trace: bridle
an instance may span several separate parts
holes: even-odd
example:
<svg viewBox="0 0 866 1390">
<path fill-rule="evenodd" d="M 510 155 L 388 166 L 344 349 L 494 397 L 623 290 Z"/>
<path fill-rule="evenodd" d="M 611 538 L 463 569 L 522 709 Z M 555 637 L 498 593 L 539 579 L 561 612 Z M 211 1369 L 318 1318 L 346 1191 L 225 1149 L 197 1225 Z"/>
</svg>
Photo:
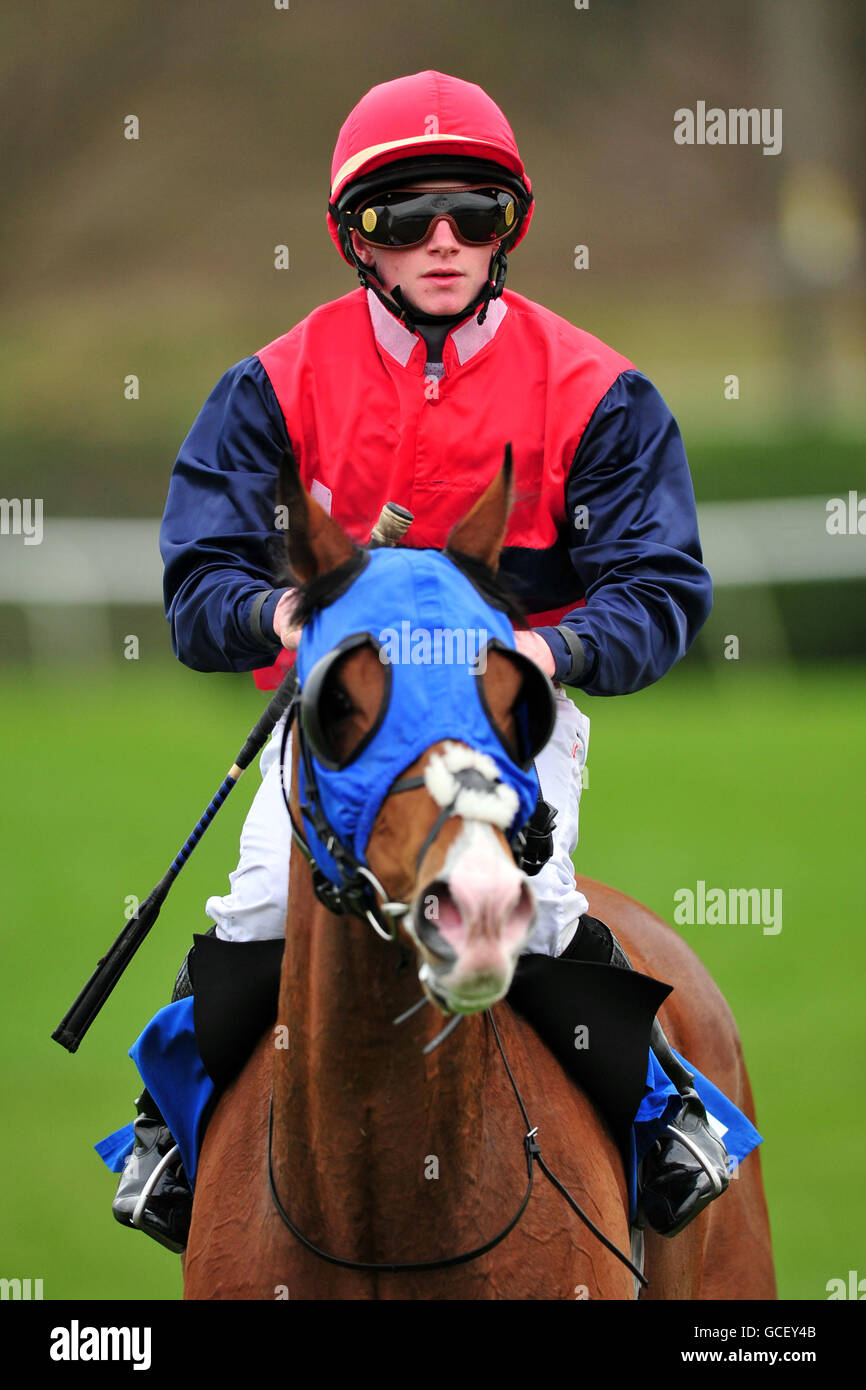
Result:
<svg viewBox="0 0 866 1390">
<path fill-rule="evenodd" d="M 281 739 L 280 762 L 280 786 L 289 817 L 293 842 L 305 859 L 310 869 L 315 897 L 334 915 L 347 915 L 365 920 L 383 940 L 396 940 L 398 920 L 409 912 L 409 904 L 389 899 L 387 892 L 369 867 L 361 863 L 350 847 L 342 842 L 328 821 L 323 809 L 310 748 L 299 720 L 300 693 L 297 687 L 287 709 Z M 337 866 L 342 882 L 336 886 L 319 866 L 294 816 L 287 787 L 286 764 L 287 745 L 293 722 L 305 771 L 307 798 L 300 810 L 312 825 L 319 839 Z M 411 778 L 394 784 L 390 791 L 391 795 L 423 784 L 423 779 Z"/>
<path fill-rule="evenodd" d="M 411 905 L 391 899 L 378 879 L 337 836 L 322 808 L 311 751 L 298 716 L 301 698 L 297 684 L 285 716 L 280 755 L 282 795 L 288 811 L 293 841 L 309 865 L 315 895 L 329 912 L 366 920 L 380 938 L 390 942 L 396 941 L 399 920 L 409 914 Z M 470 1250 L 436 1260 L 376 1263 L 350 1260 L 325 1251 L 315 1245 L 294 1225 L 277 1191 L 272 1160 L 273 1120 L 273 1091 L 270 1098 L 267 1153 L 268 1179 L 272 1199 L 283 1224 L 306 1249 L 326 1262 L 354 1271 L 376 1273 L 410 1273 L 447 1269 L 476 1260 L 495 1248 L 516 1228 L 528 1205 L 533 1187 L 535 1162 L 587 1228 L 630 1270 L 637 1284 L 649 1287 L 643 1272 L 598 1229 L 544 1162 L 537 1139 L 538 1126 L 532 1126 L 517 1084 L 506 1057 L 493 1014 L 488 1008 L 487 1015 L 526 1128 L 523 1141 L 527 1167 L 527 1184 L 522 1200 L 512 1218 L 492 1239 Z M 287 743 L 294 724 L 299 744 L 299 756 L 304 766 L 306 799 L 300 809 L 337 867 L 343 881 L 336 886 L 319 867 L 291 808 L 285 772 Z M 448 804 L 443 805 L 417 856 L 416 868 L 455 807 L 457 793 Z M 423 775 L 396 780 L 389 790 L 388 796 L 425 786 Z M 522 831 L 512 842 L 512 851 L 519 868 L 527 841 Z M 424 1051 L 429 1051 L 450 1033 L 463 1016 L 459 1014 Z M 395 1023 L 410 1016 L 428 1000 L 423 999 Z M 472 781 L 472 776 L 455 777 L 461 787 Z"/>
<path fill-rule="evenodd" d="M 297 682 L 285 716 L 280 749 L 280 782 L 283 799 L 289 816 L 293 842 L 306 860 L 310 869 L 315 897 L 334 915 L 347 915 L 365 920 L 382 939 L 392 941 L 396 938 L 398 920 L 410 912 L 408 904 L 392 900 L 374 873 L 339 836 L 328 820 L 324 810 L 311 748 L 300 718 L 301 694 Z M 286 751 L 293 724 L 304 771 L 305 800 L 300 809 L 336 866 L 342 882 L 336 884 L 324 873 L 295 818 L 288 791 L 289 779 L 286 774 Z M 537 847 L 539 840 L 547 842 L 555 814 L 545 801 L 540 799 L 532 820 L 512 833 L 509 843 L 517 868 L 531 875 L 538 872 L 545 861 Z M 444 823 L 454 812 L 459 790 L 473 785 L 494 791 L 493 779 L 471 769 L 455 774 L 457 791 L 450 802 L 443 805 L 417 856 L 416 870 Z M 389 788 L 388 797 L 425 786 L 425 776 L 399 778 Z"/>
</svg>

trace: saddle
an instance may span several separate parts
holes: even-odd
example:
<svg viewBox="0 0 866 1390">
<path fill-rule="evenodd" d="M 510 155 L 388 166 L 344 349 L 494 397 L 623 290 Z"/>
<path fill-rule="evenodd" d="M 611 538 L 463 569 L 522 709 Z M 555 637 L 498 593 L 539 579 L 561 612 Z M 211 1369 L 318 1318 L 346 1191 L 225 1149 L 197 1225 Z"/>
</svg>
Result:
<svg viewBox="0 0 866 1390">
<path fill-rule="evenodd" d="M 638 1170 L 671 1100 L 679 1101 L 685 1076 L 735 1165 L 743 1160 L 762 1139 L 746 1116 L 707 1079 L 669 1047 L 654 1015 L 673 987 L 633 970 L 608 927 L 586 914 L 566 952 L 556 958 L 533 954 L 520 956 L 506 1001 L 535 1028 L 567 1073 L 591 1099 L 607 1123 L 621 1155 L 628 1189 L 631 1220 L 639 1220 Z M 157 1013 L 130 1051 L 147 1089 L 178 1144 L 185 1170 L 193 1184 L 201 1140 L 219 1097 L 243 1068 L 261 1038 L 276 1022 L 284 940 L 229 943 L 212 934 L 198 935 L 177 980 L 172 1002 Z M 131 1123 L 95 1146 L 109 1169 L 120 1171 L 135 1142 Z"/>
<path fill-rule="evenodd" d="M 633 1120 L 646 1091 L 648 1054 L 654 1015 L 673 987 L 632 970 L 619 968 L 611 962 L 610 932 L 595 919 L 584 916 L 571 944 L 559 958 L 533 954 L 520 956 L 506 1001 L 533 1026 L 570 1076 L 589 1095 L 607 1121 L 628 1172 L 633 1162 Z M 231 943 L 210 934 L 196 935 L 187 965 L 196 1038 L 203 1065 L 220 1093 L 242 1069 L 264 1032 L 275 1023 L 284 941 Z"/>
</svg>

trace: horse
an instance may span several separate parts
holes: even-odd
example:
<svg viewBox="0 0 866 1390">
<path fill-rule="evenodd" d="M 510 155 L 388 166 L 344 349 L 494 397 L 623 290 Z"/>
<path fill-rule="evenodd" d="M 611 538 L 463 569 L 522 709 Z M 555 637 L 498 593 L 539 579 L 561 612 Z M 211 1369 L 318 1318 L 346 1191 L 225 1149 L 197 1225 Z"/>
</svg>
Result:
<svg viewBox="0 0 866 1390">
<path fill-rule="evenodd" d="M 425 771 L 448 747 L 438 740 L 400 774 L 376 814 L 365 853 L 380 908 L 411 908 L 392 918 L 362 910 L 340 916 L 316 889 L 316 864 L 293 845 L 277 1020 L 214 1109 L 200 1153 L 188 1247 L 183 1257 L 185 1299 L 519 1299 L 634 1300 L 638 1285 L 630 1263 L 629 1203 L 621 1154 L 604 1117 L 505 996 L 532 917 L 532 897 L 502 826 L 470 826 L 433 798 Z M 734 1020 L 718 988 L 688 946 L 646 907 L 599 883 L 582 881 L 591 902 L 625 947 L 635 968 L 677 986 L 658 1015 L 672 1043 L 753 1119 L 753 1099 Z M 768 1299 L 776 1297 L 766 1203 L 756 1151 L 722 1195 L 673 1240 L 646 1231 L 643 1299 Z M 383 700 L 384 664 L 364 643 L 343 653 L 328 708 L 337 762 L 374 731 Z M 337 524 L 290 478 L 289 560 L 294 575 L 311 588 L 345 572 L 356 548 Z M 448 551 L 495 570 L 508 516 L 509 481 L 504 470 L 449 537 Z M 512 738 L 515 704 L 525 673 L 502 652 L 492 652 L 485 678 L 488 710 L 499 737 Z M 533 1181 L 533 1146 L 606 1243 L 577 1215 L 553 1182 Z M 299 825 L 299 740 L 292 738 L 290 811 Z M 459 920 L 469 874 L 476 899 L 473 929 Z M 442 928 L 433 929 L 422 906 L 432 900 L 444 905 Z M 432 1006 L 418 1011 L 419 975 Z M 457 1026 L 443 1027 L 444 999 Z"/>
</svg>

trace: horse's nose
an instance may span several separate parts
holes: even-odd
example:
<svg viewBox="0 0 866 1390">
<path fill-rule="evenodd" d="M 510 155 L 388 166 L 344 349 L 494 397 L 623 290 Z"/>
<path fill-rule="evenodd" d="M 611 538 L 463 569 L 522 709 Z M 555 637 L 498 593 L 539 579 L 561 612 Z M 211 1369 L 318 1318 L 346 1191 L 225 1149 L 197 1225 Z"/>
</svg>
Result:
<svg viewBox="0 0 866 1390">
<path fill-rule="evenodd" d="M 413 925 L 441 984 L 461 993 L 507 991 L 519 951 L 526 945 L 537 913 L 531 888 L 489 826 L 466 826 L 451 848 L 438 877 L 429 883 L 416 901 Z"/>
<path fill-rule="evenodd" d="M 438 879 L 429 884 L 416 906 L 414 926 L 416 934 L 433 956 L 444 963 L 453 962 L 461 955 L 466 963 L 469 954 L 475 959 L 498 959 L 501 952 L 509 954 L 522 945 L 535 913 L 535 907 L 531 892 L 524 880 L 505 884 L 481 885 L 471 875 L 460 875 L 450 881 Z"/>
<path fill-rule="evenodd" d="M 455 934 L 452 928 L 447 935 L 440 928 L 440 922 L 444 925 L 447 919 L 451 928 L 455 921 L 459 921 L 459 912 L 443 882 L 437 880 L 427 886 L 424 895 L 416 903 L 414 915 L 414 929 L 416 935 L 436 962 L 446 965 L 456 961 L 457 953 L 447 936 Z"/>
</svg>

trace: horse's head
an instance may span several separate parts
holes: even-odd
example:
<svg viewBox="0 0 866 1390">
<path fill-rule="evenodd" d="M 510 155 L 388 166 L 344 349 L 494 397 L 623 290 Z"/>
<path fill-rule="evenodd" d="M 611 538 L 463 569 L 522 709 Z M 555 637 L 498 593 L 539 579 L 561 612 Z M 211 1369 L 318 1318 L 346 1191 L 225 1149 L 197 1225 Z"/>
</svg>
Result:
<svg viewBox="0 0 866 1390">
<path fill-rule="evenodd" d="M 523 831 L 540 795 L 532 760 L 549 736 L 553 721 L 553 689 L 539 668 L 515 651 L 511 609 L 494 577 L 509 507 L 510 470 L 507 466 L 450 536 L 446 550 L 360 549 L 302 488 L 293 467 L 284 472 L 280 490 L 289 507 L 288 556 L 291 570 L 304 587 L 298 612 L 303 628 L 297 663 L 299 690 L 297 773 L 293 790 L 294 820 L 304 823 L 296 841 L 312 860 L 316 891 L 330 909 L 368 918 L 380 932 L 392 934 L 398 917 L 420 956 L 419 976 L 429 997 L 445 1012 L 474 1012 L 488 1007 L 507 993 L 519 953 L 526 944 L 535 921 L 535 896 L 519 864 Z"/>
</svg>

